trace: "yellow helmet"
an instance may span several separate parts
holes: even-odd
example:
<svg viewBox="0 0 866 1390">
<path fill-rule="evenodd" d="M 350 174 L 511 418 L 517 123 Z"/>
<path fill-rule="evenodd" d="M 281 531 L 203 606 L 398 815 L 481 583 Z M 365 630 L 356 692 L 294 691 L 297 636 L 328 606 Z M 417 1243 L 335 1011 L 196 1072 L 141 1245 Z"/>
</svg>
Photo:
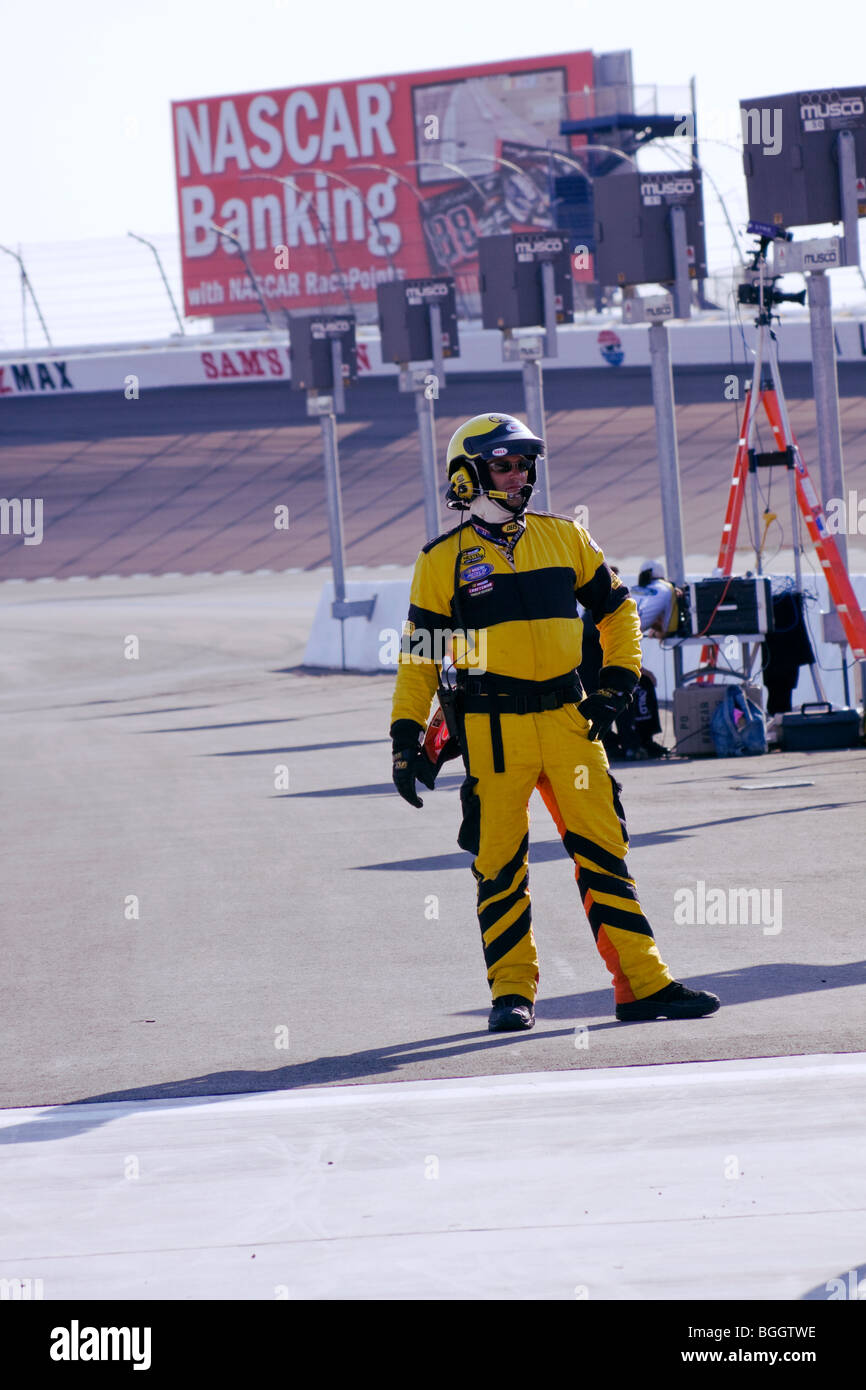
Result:
<svg viewBox="0 0 866 1390">
<path fill-rule="evenodd" d="M 474 498 L 491 491 L 491 480 L 487 464 L 495 458 L 513 454 L 525 456 L 528 462 L 528 480 L 523 490 L 527 503 L 537 479 L 536 460 L 546 451 L 543 439 L 534 435 L 522 421 L 510 415 L 490 412 L 472 417 L 455 432 L 448 445 L 447 460 L 449 487 L 445 497 L 449 508 L 467 510 Z"/>
</svg>

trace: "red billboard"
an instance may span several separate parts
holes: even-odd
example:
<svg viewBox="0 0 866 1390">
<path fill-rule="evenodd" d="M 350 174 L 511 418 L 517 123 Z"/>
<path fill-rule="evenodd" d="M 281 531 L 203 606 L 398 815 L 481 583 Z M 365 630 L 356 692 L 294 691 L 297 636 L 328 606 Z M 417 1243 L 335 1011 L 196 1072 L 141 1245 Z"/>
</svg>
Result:
<svg viewBox="0 0 866 1390">
<path fill-rule="evenodd" d="M 582 52 L 445 70 L 175 102 L 172 107 L 186 315 L 213 316 L 258 312 L 258 302 L 238 248 L 240 243 L 270 313 L 339 304 L 355 307 L 376 302 L 376 285 L 384 280 L 445 273 L 455 275 L 459 312 L 477 312 L 477 242 L 480 236 L 554 226 L 550 174 L 574 172 L 582 167 L 568 152 L 579 143 L 559 134 L 559 124 L 577 94 L 593 87 L 593 54 Z"/>
</svg>

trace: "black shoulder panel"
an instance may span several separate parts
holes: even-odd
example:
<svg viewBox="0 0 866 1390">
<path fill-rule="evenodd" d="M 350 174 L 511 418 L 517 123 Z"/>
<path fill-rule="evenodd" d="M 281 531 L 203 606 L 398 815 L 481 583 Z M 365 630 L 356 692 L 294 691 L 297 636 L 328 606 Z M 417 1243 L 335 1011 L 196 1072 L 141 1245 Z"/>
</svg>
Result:
<svg viewBox="0 0 866 1390">
<path fill-rule="evenodd" d="M 422 553 L 428 553 L 434 548 L 441 543 L 457 533 L 461 528 L 458 526 L 449 531 L 442 534 L 426 543 L 422 548 Z"/>
</svg>

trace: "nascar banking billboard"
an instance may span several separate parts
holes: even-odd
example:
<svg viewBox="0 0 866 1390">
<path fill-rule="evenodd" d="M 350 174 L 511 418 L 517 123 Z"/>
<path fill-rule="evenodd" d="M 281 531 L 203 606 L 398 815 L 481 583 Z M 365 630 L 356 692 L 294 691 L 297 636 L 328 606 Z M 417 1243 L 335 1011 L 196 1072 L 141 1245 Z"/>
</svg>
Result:
<svg viewBox="0 0 866 1390">
<path fill-rule="evenodd" d="M 459 311 L 477 312 L 477 242 L 479 237 L 516 230 L 553 227 L 549 174 L 575 172 L 581 165 L 567 160 L 579 143 L 559 134 L 559 122 L 567 112 L 566 96 L 593 87 L 593 54 L 583 52 L 454 69 L 174 102 L 172 110 L 186 315 L 215 316 L 258 312 L 258 304 L 235 242 L 214 228 L 231 233 L 243 247 L 270 313 L 340 304 L 374 305 L 379 281 L 444 273 L 455 276 Z"/>
</svg>

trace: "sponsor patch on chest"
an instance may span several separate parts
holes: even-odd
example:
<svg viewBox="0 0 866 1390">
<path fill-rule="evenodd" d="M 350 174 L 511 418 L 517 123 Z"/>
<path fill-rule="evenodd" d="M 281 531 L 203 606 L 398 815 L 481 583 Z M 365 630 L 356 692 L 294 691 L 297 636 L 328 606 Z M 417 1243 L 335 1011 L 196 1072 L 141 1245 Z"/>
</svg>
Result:
<svg viewBox="0 0 866 1390">
<path fill-rule="evenodd" d="M 461 570 L 460 575 L 461 579 L 470 580 L 475 580 L 484 578 L 493 573 L 494 568 L 493 564 L 485 563 L 483 564 L 475 564 Z"/>
<path fill-rule="evenodd" d="M 489 592 L 493 587 L 492 580 L 486 579 L 469 584 L 466 591 L 470 596 L 474 596 Z"/>
<path fill-rule="evenodd" d="M 472 562 L 484 559 L 485 553 L 484 547 L 477 546 L 470 549 L 464 550 L 460 552 L 460 565 L 471 564 Z"/>
</svg>

